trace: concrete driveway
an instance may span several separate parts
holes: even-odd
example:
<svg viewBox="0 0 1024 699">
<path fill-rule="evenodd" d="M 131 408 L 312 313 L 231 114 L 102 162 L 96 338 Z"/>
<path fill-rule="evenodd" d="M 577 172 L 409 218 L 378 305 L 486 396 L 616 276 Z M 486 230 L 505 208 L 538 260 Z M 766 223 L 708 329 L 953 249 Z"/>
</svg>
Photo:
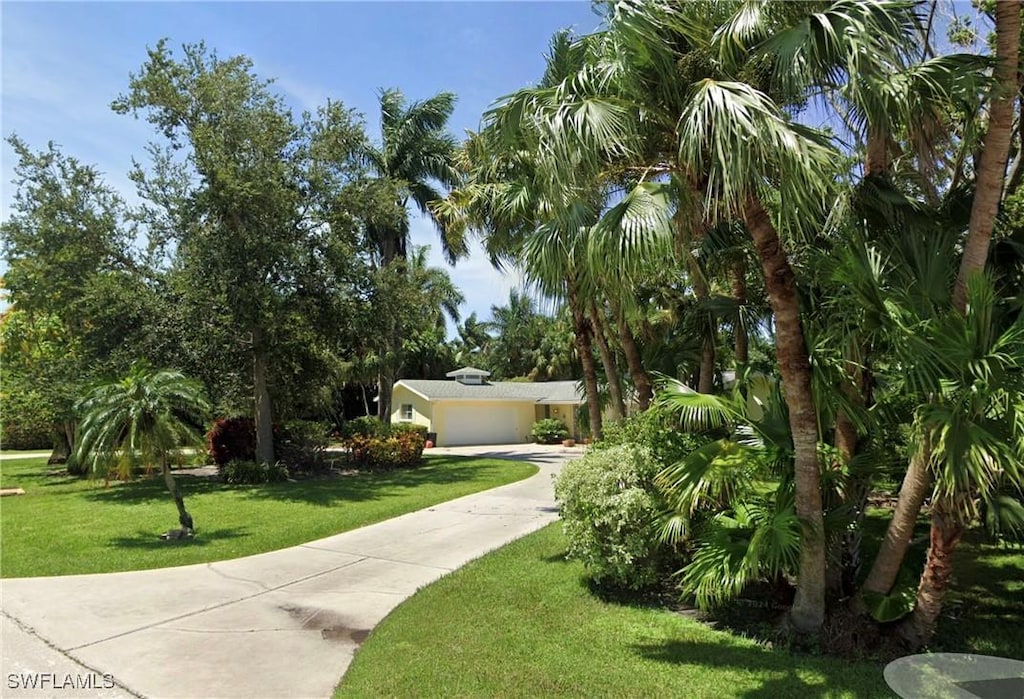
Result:
<svg viewBox="0 0 1024 699">
<path fill-rule="evenodd" d="M 280 551 L 209 564 L 128 573 L 0 580 L 2 639 L 2 697 L 328 697 L 370 630 L 392 609 L 423 586 L 487 552 L 546 525 L 557 517 L 551 479 L 565 461 L 578 457 L 583 450 L 531 445 L 437 448 L 434 453 L 485 455 L 531 461 L 541 472 L 527 480 L 458 499 L 374 525 Z"/>
</svg>

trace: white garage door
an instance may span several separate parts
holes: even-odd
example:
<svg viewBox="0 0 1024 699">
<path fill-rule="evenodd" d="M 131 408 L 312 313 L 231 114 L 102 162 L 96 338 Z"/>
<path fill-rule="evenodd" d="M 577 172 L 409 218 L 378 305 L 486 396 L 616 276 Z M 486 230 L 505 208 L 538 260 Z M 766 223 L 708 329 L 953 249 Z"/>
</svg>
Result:
<svg viewBox="0 0 1024 699">
<path fill-rule="evenodd" d="M 483 407 L 476 405 L 463 407 L 455 405 L 445 406 L 444 432 L 438 435 L 439 446 L 473 445 L 486 444 L 508 444 L 521 442 L 523 438 L 518 429 L 518 412 L 516 408 L 498 405 Z"/>
</svg>

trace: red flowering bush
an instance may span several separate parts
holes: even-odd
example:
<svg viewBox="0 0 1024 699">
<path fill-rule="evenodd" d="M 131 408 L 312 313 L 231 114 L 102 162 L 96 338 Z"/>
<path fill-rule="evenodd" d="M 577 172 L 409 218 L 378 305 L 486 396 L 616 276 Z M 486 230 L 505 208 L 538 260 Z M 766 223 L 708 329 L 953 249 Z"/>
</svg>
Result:
<svg viewBox="0 0 1024 699">
<path fill-rule="evenodd" d="M 218 466 L 223 466 L 232 461 L 251 461 L 255 459 L 256 438 L 255 425 L 253 419 L 246 417 L 217 418 L 206 435 L 206 444 L 209 455 Z"/>
</svg>

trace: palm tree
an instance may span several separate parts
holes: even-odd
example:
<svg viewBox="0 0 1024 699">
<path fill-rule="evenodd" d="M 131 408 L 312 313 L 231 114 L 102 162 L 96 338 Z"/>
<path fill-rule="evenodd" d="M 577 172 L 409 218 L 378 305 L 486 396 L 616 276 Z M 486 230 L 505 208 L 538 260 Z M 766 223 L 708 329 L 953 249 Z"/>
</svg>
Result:
<svg viewBox="0 0 1024 699">
<path fill-rule="evenodd" d="M 381 127 L 381 144 L 367 148 L 366 158 L 381 186 L 388 187 L 397 198 L 397 203 L 405 214 L 399 220 L 371 221 L 368 232 L 379 252 L 382 265 L 388 265 L 396 259 L 405 259 L 408 245 L 409 224 L 406 206 L 411 201 L 421 213 L 431 218 L 441 233 L 442 249 L 450 264 L 467 254 L 466 239 L 455 230 L 448 228 L 432 213 L 431 204 L 444 198 L 444 193 L 436 187 L 449 188 L 456 184 L 458 178 L 452 164 L 457 142 L 445 128 L 457 99 L 453 93 L 442 92 L 428 99 L 409 104 L 400 90 L 390 89 L 380 91 Z"/>
<path fill-rule="evenodd" d="M 486 114 L 484 131 L 470 135 L 459 156 L 466 181 L 449 197 L 432 207 L 436 216 L 455 231 L 477 230 L 485 234 L 485 247 L 496 267 L 519 265 L 530 284 L 548 298 L 565 301 L 570 311 L 575 346 L 582 367 L 591 435 L 599 438 L 603 432 L 596 365 L 593 350 L 593 327 L 588 317 L 586 304 L 596 286 L 586 261 L 588 235 L 598 217 L 599 184 L 593 179 L 577 187 L 561 187 L 552 177 L 553 164 L 548 154 L 537 152 L 536 132 L 538 113 L 510 101 Z M 554 84 L 577 66 L 583 58 L 564 32 L 554 36 L 542 86 Z M 518 117 L 511 121 L 505 107 L 515 109 Z"/>
<path fill-rule="evenodd" d="M 761 579 L 777 585 L 797 573 L 802 538 L 793 495 L 793 450 L 785 406 L 777 387 L 760 405 L 761 416 L 753 420 L 749 410 L 750 403 L 737 388 L 727 395 L 712 395 L 695 392 L 677 380 L 667 380 L 657 393 L 657 409 L 677 415 L 684 430 L 713 434 L 728 430 L 727 436 L 704 444 L 677 463 L 666 466 L 655 479 L 669 508 L 663 522 L 663 538 L 672 543 L 691 538 L 695 548 L 691 562 L 679 573 L 683 589 L 694 595 L 701 606 L 712 606 L 739 595 L 747 584 Z M 773 479 L 779 483 L 772 494 L 759 493 L 758 483 Z"/>
<path fill-rule="evenodd" d="M 915 353 L 919 360 L 909 380 L 929 385 L 934 399 L 918 408 L 919 428 L 928 436 L 935 489 L 932 498 L 930 545 L 913 612 L 902 631 L 915 647 L 927 642 L 933 634 L 953 572 L 952 556 L 967 525 L 980 517 L 978 501 L 992 503 L 1003 484 L 1019 494 L 1024 490 L 1024 315 L 1017 314 L 1011 325 L 990 280 L 976 275 L 968 281 L 964 314 L 955 308 L 918 329 Z"/>
<path fill-rule="evenodd" d="M 445 127 L 455 105 L 455 95 L 445 91 L 428 99 L 409 104 L 398 89 L 387 89 L 380 92 L 381 122 L 381 145 L 367 147 L 366 158 L 377 179 L 374 185 L 383 189 L 386 197 L 395 199 L 396 210 L 383 210 L 367 222 L 367 233 L 376 248 L 382 267 L 390 267 L 396 260 L 403 261 L 407 258 L 409 231 L 409 216 L 407 206 L 410 201 L 425 215 L 431 218 L 441 233 L 442 250 L 450 263 L 467 254 L 466 240 L 459 229 L 447 226 L 434 214 L 431 205 L 444 197 L 437 185 L 447 188 L 456 183 L 457 175 L 452 162 L 457 144 Z M 382 367 L 395 366 L 400 336 L 394 318 L 383 318 L 383 336 L 384 342 Z M 382 371 L 378 376 L 378 418 L 383 422 L 390 422 L 391 389 L 395 376 Z"/>
<path fill-rule="evenodd" d="M 954 291 L 953 304 L 961 313 L 965 312 L 967 287 L 971 276 L 983 271 L 988 258 L 990 240 L 1003 192 L 1003 184 L 1013 129 L 1014 102 L 1019 90 L 1019 53 L 1021 30 L 1021 6 L 1019 0 L 997 0 L 995 15 L 996 49 L 995 86 L 989 109 L 989 121 L 978 166 L 968 234 Z"/>
<path fill-rule="evenodd" d="M 459 306 L 465 299 L 445 270 L 429 266 L 427 262 L 428 247 L 422 246 L 414 248 L 406 261 L 400 264 L 386 266 L 377 270 L 373 277 L 375 288 L 372 301 L 372 311 L 388 329 L 381 333 L 375 348 L 377 353 L 376 365 L 378 373 L 378 418 L 387 424 L 391 418 L 391 395 L 393 386 L 403 368 L 405 360 L 404 344 L 416 333 L 425 330 L 434 331 L 434 335 L 444 336 L 445 315 L 457 323 L 459 319 Z"/>
<path fill-rule="evenodd" d="M 115 469 L 124 478 L 140 467 L 150 468 L 158 465 L 179 513 L 180 536 L 190 536 L 195 528 L 193 519 L 186 509 L 181 492 L 170 470 L 170 455 L 181 446 L 202 443 L 194 424 L 209 408 L 202 386 L 176 371 L 152 369 L 145 361 L 136 361 L 131 367 L 127 375 L 120 380 L 98 386 L 78 403 L 77 409 L 83 415 L 80 423 L 76 458 L 94 473 L 105 474 Z"/>
<path fill-rule="evenodd" d="M 570 183 L 587 176 L 580 164 L 632 172 L 640 181 L 597 225 L 607 233 L 607 250 L 645 255 L 659 254 L 718 222 L 741 221 L 753 241 L 775 318 L 776 353 L 786 396 L 796 452 L 796 507 L 808 527 L 793 618 L 798 629 L 813 630 L 821 624 L 824 605 L 824 547 L 820 540 L 821 502 L 812 375 L 795 274 L 785 242 L 820 232 L 826 219 L 819 204 L 830 197 L 831 160 L 840 160 L 819 135 L 792 122 L 778 104 L 803 103 L 810 94 L 846 90 L 851 99 L 865 76 L 881 76 L 872 86 L 885 86 L 888 67 L 905 65 L 918 23 L 910 3 L 836 0 L 825 7 L 779 3 L 619 3 L 607 15 L 607 29 L 580 41 L 580 51 L 596 56 L 577 73 L 551 89 L 530 91 L 504 110 L 511 116 L 523 115 L 529 104 L 543 105 L 548 133 L 538 150 L 558 155 L 554 163 L 569 163 L 559 174 Z M 876 89 L 874 98 L 855 102 L 867 129 L 871 171 L 884 168 L 888 155 L 886 106 L 900 101 L 880 99 Z M 915 76 L 936 92 L 936 102 L 950 95 L 934 77 L 955 75 L 955 59 L 924 66 Z M 575 150 L 584 156 L 568 158 Z"/>
<path fill-rule="evenodd" d="M 818 136 L 793 123 L 766 94 L 736 79 L 737 69 L 727 65 L 712 65 L 708 73 L 680 82 L 676 54 L 664 50 L 680 43 L 697 48 L 693 37 L 713 37 L 716 27 L 709 26 L 708 7 L 701 3 L 681 5 L 649 3 L 617 6 L 610 19 L 609 40 L 614 46 L 632 46 L 634 53 L 648 56 L 639 70 L 624 65 L 625 93 L 601 99 L 598 73 L 577 75 L 546 97 L 557 101 L 563 113 L 601 114 L 581 127 L 552 129 L 550 151 L 564 154 L 571 149 L 570 142 L 589 149 L 599 160 L 603 152 L 628 150 L 634 135 L 613 116 L 622 112 L 622 97 L 643 99 L 635 108 L 642 111 L 650 98 L 637 92 L 670 97 L 674 160 L 669 180 L 643 182 L 610 211 L 602 223 L 618 247 L 654 231 L 663 242 L 677 239 L 682 222 L 741 220 L 755 244 L 775 322 L 778 361 L 787 400 L 795 452 L 796 512 L 807 527 L 801 552 L 800 581 L 791 617 L 798 630 L 814 631 L 824 619 L 825 554 L 820 478 L 817 454 L 818 431 L 811 385 L 811 368 L 801 322 L 796 277 L 779 235 L 779 225 L 764 202 L 764 183 L 771 183 L 798 220 L 780 222 L 799 229 L 824 216 L 821 207 L 835 157 Z M 659 205 L 676 205 L 676 213 L 655 209 Z M 721 9 L 711 13 L 711 21 L 722 20 Z M 689 226 L 691 236 L 703 224 Z M 657 70 L 652 87 L 651 65 Z M 594 105 L 599 103 L 608 107 L 601 112 Z"/>
</svg>

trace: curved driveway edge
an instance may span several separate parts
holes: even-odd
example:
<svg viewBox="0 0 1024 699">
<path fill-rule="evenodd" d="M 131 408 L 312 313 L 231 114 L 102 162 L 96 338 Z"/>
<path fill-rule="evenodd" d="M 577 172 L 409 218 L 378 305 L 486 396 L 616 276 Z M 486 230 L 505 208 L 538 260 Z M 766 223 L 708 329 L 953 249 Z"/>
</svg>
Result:
<svg viewBox="0 0 1024 699">
<path fill-rule="evenodd" d="M 2 643 L 2 697 L 49 697 L 329 697 L 367 633 L 396 606 L 425 585 L 472 560 L 557 519 L 551 479 L 564 462 L 581 455 L 581 450 L 531 445 L 439 449 L 435 452 L 527 460 L 539 466 L 541 472 L 530 478 L 293 548 L 215 563 L 125 573 L 0 580 Z M 29 689 L 22 682 L 35 673 L 50 686 Z"/>
</svg>

